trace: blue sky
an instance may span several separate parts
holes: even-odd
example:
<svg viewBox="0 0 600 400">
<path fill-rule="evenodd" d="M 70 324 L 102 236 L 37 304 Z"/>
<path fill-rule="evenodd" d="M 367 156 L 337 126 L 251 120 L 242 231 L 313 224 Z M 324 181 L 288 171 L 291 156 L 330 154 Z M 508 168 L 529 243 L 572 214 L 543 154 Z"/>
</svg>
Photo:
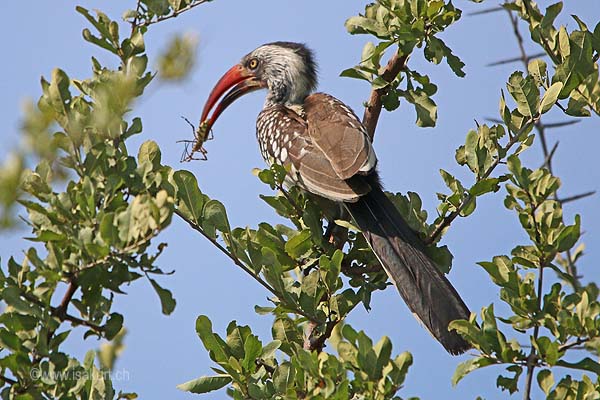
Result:
<svg viewBox="0 0 600 400">
<path fill-rule="evenodd" d="M 174 33 L 195 32 L 200 41 L 197 65 L 189 81 L 176 85 L 153 83 L 142 100 L 136 103 L 131 116 L 141 116 L 145 131 L 129 143 L 133 154 L 144 140 L 156 140 L 162 148 L 164 162 L 176 168 L 185 168 L 195 173 L 204 192 L 226 204 L 232 224 L 242 226 L 277 220 L 257 194 L 270 192 L 251 173 L 252 168 L 264 166 L 254 136 L 254 121 L 262 105 L 264 93 L 249 95 L 226 111 L 215 127 L 215 140 L 208 144 L 209 161 L 179 164 L 182 147 L 175 141 L 190 137 L 189 127 L 180 119 L 181 114 L 195 121 L 212 86 L 223 73 L 249 51 L 263 43 L 279 40 L 302 41 L 315 50 L 320 66 L 320 90 L 331 93 L 362 114 L 361 105 L 370 92 L 367 83 L 338 77 L 340 71 L 355 64 L 368 37 L 347 35 L 343 22 L 363 9 L 365 2 L 331 1 L 250 1 L 216 0 L 170 21 L 153 27 L 145 40 L 152 61 Z M 193 398 L 175 389 L 175 385 L 210 372 L 211 363 L 194 330 L 196 315 L 207 314 L 221 333 L 231 319 L 250 326 L 265 340 L 269 340 L 271 318 L 254 314 L 254 304 L 266 305 L 267 292 L 234 266 L 210 244 L 175 218 L 173 224 L 160 239 L 170 244 L 159 261 L 164 270 L 174 269 L 176 273 L 160 281 L 176 295 L 177 308 L 170 317 L 161 315 L 159 302 L 149 285 L 140 281 L 125 290 L 130 294 L 116 298 L 115 309 L 124 314 L 128 332 L 126 348 L 116 367 L 127 372 L 128 379 L 114 383 L 118 389 L 137 391 L 143 398 Z M 469 182 L 470 175 L 454 162 L 454 152 L 476 121 L 484 122 L 486 117 L 497 117 L 499 95 L 510 73 L 521 64 L 490 68 L 484 65 L 519 53 L 505 12 L 475 17 L 465 17 L 441 36 L 466 64 L 467 78 L 456 78 L 446 65 L 434 66 L 415 56 L 410 67 L 429 74 L 440 89 L 434 98 L 439 107 L 438 127 L 431 129 L 417 128 L 413 108 L 403 103 L 395 113 L 382 113 L 375 141 L 383 181 L 388 191 L 418 191 L 430 215 L 435 215 L 436 193 L 446 191 L 438 170 L 444 168 Z M 4 62 L 0 63 L 0 119 L 3 123 L 1 158 L 18 143 L 22 99 L 40 96 L 39 76 L 49 76 L 53 67 L 60 66 L 72 77 L 86 77 L 91 73 L 90 56 L 97 55 L 103 63 L 114 66 L 116 60 L 82 40 L 81 31 L 87 22 L 74 10 L 75 2 L 3 2 L 0 9 L 6 17 L 0 27 L 0 35 L 3 39 Z M 487 400 L 507 398 L 495 386 L 496 369 L 473 373 L 453 389 L 449 381 L 455 367 L 464 357 L 450 357 L 417 323 L 394 290 L 374 294 L 371 313 L 358 308 L 349 319 L 355 328 L 364 330 L 376 340 L 384 334 L 392 339 L 395 353 L 411 350 L 415 360 L 401 397 L 471 399 L 482 394 Z M 498 292 L 476 263 L 507 252 L 526 239 L 514 215 L 502 206 L 503 192 L 482 198 L 473 217 L 455 222 L 444 239 L 456 258 L 450 278 L 473 311 L 498 301 Z M 592 117 L 573 127 L 548 132 L 549 143 L 560 142 L 555 161 L 555 173 L 564 181 L 560 193 L 565 196 L 600 189 L 598 118 Z M 587 250 L 579 268 L 586 280 L 600 280 L 600 214 L 597 195 L 566 206 L 567 222 L 577 213 L 582 214 Z M 592 28 L 600 18 L 600 9 L 594 1 L 566 2 L 561 21 L 571 28 L 577 26 L 568 14 L 579 14 Z M 20 238 L 27 232 L 21 229 L 0 235 L 0 255 L 4 261 L 11 255 L 18 256 L 30 244 Z M 99 8 L 116 18 L 135 1 L 80 1 L 87 9 Z M 73 332 L 66 345 L 78 357 L 99 344 L 93 340 L 82 341 L 81 331 Z M 538 167 L 543 158 L 538 141 L 523 157 L 530 167 Z M 466 12 L 496 5 L 493 1 L 478 5 L 462 0 L 455 3 Z M 555 110 L 544 119 L 549 122 L 565 119 Z M 227 398 L 223 392 L 207 396 L 212 399 Z M 540 0 L 543 7 L 552 3 Z M 530 53 L 539 52 L 532 45 Z"/>
</svg>

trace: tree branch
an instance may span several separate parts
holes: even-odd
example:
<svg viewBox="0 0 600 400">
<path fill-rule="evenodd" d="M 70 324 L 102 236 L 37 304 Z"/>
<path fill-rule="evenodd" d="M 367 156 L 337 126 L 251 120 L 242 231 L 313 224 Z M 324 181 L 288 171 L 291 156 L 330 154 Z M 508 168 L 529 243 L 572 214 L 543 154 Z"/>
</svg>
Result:
<svg viewBox="0 0 600 400">
<path fill-rule="evenodd" d="M 25 292 L 21 292 L 21 294 L 24 298 L 37 305 L 43 308 L 49 308 L 51 315 L 57 318 L 62 322 L 67 321 L 74 325 L 80 325 L 85 326 L 99 333 L 103 331 L 103 327 L 86 320 L 74 316 L 66 313 L 66 309 L 72 298 L 77 288 L 76 286 L 74 290 L 70 284 L 59 306 L 51 306 L 45 303 L 35 296 Z M 52 330 L 49 334 L 49 339 L 54 332 Z M 66 304 L 66 307 L 63 305 Z"/>
<path fill-rule="evenodd" d="M 369 137 L 373 140 L 376 128 L 382 107 L 382 97 L 389 91 L 390 85 L 388 85 L 382 88 L 372 90 L 370 97 L 365 109 L 362 122 L 367 131 Z M 401 57 L 397 51 L 389 61 L 381 76 L 386 82 L 392 82 L 406 66 L 408 59 L 408 55 L 402 55 Z"/>
<path fill-rule="evenodd" d="M 527 365 L 526 382 L 525 386 L 523 400 L 530 400 L 530 395 L 532 387 L 532 383 L 533 375 L 537 362 L 537 357 L 535 347 L 532 346 L 530 353 L 527 359 Z M 546 263 L 542 260 L 539 266 L 538 276 L 537 299 L 537 310 L 541 312 L 542 297 L 543 291 L 543 271 Z M 534 339 L 537 340 L 539 333 L 539 323 L 536 323 L 533 334 Z M 534 212 L 532 208 L 532 215 Z"/>
<path fill-rule="evenodd" d="M 575 341 L 571 343 L 566 343 L 561 346 L 559 346 L 558 350 L 559 352 L 563 352 L 570 349 L 575 348 L 580 345 L 586 343 L 591 339 L 586 337 L 587 338 L 579 338 Z"/>
<path fill-rule="evenodd" d="M 74 277 L 72 277 L 66 292 L 59 306 L 54 309 L 57 316 L 62 317 L 66 316 L 68 307 L 74 295 L 78 288 L 78 285 Z"/>
</svg>

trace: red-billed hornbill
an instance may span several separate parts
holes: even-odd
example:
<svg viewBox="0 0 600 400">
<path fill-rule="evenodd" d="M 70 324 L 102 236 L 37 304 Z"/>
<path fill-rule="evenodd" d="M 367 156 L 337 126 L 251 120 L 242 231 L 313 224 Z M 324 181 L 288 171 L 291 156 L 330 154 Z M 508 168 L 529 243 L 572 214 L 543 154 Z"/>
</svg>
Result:
<svg viewBox="0 0 600 400">
<path fill-rule="evenodd" d="M 366 130 L 357 117 L 345 104 L 328 94 L 312 93 L 317 84 L 316 67 L 311 51 L 300 43 L 276 42 L 261 46 L 247 55 L 220 79 L 210 94 L 201 117 L 208 131 L 225 108 L 244 94 L 263 88 L 267 90 L 266 102 L 257 119 L 257 137 L 262 155 L 268 164 L 277 163 L 288 167 L 290 181 L 309 192 L 343 204 L 359 227 L 389 277 L 410 309 L 447 351 L 455 355 L 465 351 L 471 346 L 454 331 L 448 331 L 449 322 L 469 318 L 470 312 L 457 292 L 424 251 L 424 245 L 403 219 L 393 204 L 382 191 L 376 169 L 377 159 Z M 225 95 L 208 120 L 208 115 L 222 95 Z"/>
</svg>

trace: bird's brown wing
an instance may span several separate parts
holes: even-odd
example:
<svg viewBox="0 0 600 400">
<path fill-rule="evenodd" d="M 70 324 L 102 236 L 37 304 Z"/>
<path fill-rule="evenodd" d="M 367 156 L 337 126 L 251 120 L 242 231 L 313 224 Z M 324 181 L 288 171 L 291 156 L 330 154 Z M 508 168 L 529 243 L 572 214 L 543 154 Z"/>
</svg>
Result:
<svg viewBox="0 0 600 400">
<path fill-rule="evenodd" d="M 377 160 L 374 151 L 365 129 L 360 121 L 350 108 L 332 96 L 322 93 L 316 93 L 307 97 L 304 104 L 305 119 L 307 123 L 308 133 L 314 146 L 318 147 L 322 152 L 339 178 L 348 179 L 358 174 L 364 175 L 374 170 Z"/>
<path fill-rule="evenodd" d="M 308 132 L 308 124 L 305 119 L 289 108 L 281 106 L 267 111 L 279 114 L 276 119 L 285 121 L 285 131 L 280 133 L 279 137 L 281 149 L 285 148 L 285 154 L 282 149 L 278 154 L 270 154 L 272 158 L 290 166 L 290 177 L 298 184 L 305 187 L 308 191 L 326 198 L 338 201 L 354 202 L 361 196 L 369 192 L 370 186 L 361 180 L 341 178 L 328 157 L 319 146 L 315 145 L 312 137 Z"/>
</svg>

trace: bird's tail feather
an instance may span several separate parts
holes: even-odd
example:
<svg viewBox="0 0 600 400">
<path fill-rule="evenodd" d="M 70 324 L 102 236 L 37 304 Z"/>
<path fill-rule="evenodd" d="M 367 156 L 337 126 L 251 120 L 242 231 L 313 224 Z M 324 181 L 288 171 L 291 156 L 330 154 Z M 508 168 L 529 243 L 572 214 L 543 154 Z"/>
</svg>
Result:
<svg viewBox="0 0 600 400">
<path fill-rule="evenodd" d="M 433 262 L 424 252 L 424 245 L 400 215 L 397 209 L 378 186 L 373 185 L 373 189 L 354 203 L 344 203 L 391 280 L 412 312 L 450 354 L 461 354 L 471 347 L 456 331 L 449 331 L 448 326 L 451 321 L 458 319 L 468 319 L 470 314 L 469 310 L 455 289 Z"/>
</svg>

